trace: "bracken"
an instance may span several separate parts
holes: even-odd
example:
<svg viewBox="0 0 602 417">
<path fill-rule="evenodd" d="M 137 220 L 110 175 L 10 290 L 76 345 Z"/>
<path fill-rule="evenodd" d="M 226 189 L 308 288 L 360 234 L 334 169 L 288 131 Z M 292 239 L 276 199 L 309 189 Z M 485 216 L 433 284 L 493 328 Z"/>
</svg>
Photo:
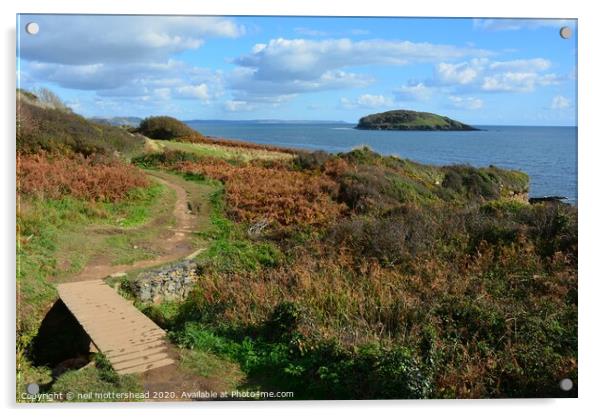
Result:
<svg viewBox="0 0 602 417">
<path fill-rule="evenodd" d="M 124 198 L 128 192 L 135 188 L 148 186 L 149 182 L 143 172 L 137 168 L 117 160 L 104 157 L 86 157 L 80 156 L 70 157 L 40 153 L 28 155 L 18 155 L 17 162 L 17 193 L 49 198 L 60 198 L 67 195 L 86 200 L 97 201 L 116 201 Z"/>
</svg>

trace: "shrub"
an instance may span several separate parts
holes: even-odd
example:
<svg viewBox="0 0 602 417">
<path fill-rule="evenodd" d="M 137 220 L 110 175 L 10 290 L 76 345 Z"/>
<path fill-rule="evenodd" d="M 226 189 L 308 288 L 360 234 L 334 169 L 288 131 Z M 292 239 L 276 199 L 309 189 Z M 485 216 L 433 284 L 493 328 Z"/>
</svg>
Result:
<svg viewBox="0 0 602 417">
<path fill-rule="evenodd" d="M 132 163 L 144 168 L 152 168 L 169 167 L 184 162 L 197 162 L 201 159 L 193 153 L 174 150 L 165 150 L 164 152 L 158 153 L 152 153 L 139 156 L 132 159 Z"/>
<path fill-rule="evenodd" d="M 299 169 L 304 170 L 321 170 L 326 162 L 331 158 L 331 155 L 326 152 L 322 151 L 315 151 L 313 152 L 302 152 L 297 155 L 293 160 L 293 165 Z"/>
<path fill-rule="evenodd" d="M 526 193 L 528 190 L 528 176 L 522 172 L 509 170 L 503 170 L 493 166 L 486 168 L 476 168 L 465 165 L 457 165 L 453 166 L 442 167 L 445 174 L 442 184 L 443 188 L 451 190 L 460 196 L 472 200 L 476 199 L 491 200 L 501 197 L 511 197 L 517 194 Z"/>
<path fill-rule="evenodd" d="M 155 116 L 146 118 L 141 122 L 137 131 L 142 134 L 152 139 L 167 140 L 180 140 L 185 138 L 192 142 L 195 137 L 202 137 L 202 135 L 182 122 L 172 117 L 166 116 Z"/>
<path fill-rule="evenodd" d="M 442 183 L 442 187 L 450 189 L 460 195 L 471 199 L 481 197 L 485 199 L 491 199 L 498 198 L 500 194 L 499 185 L 496 183 L 494 178 L 480 171 L 476 168 L 467 166 L 458 165 L 445 168 L 446 173 Z"/>
<path fill-rule="evenodd" d="M 332 227 L 326 239 L 334 247 L 342 246 L 351 249 L 355 259 L 359 260 L 372 258 L 378 261 L 384 266 L 394 266 L 407 265 L 412 259 L 427 254 L 436 247 L 439 235 L 443 233 L 441 224 L 421 210 L 411 206 L 405 206 L 382 218 L 362 217 L 345 220 Z M 458 233 L 454 229 L 453 233 Z"/>
<path fill-rule="evenodd" d="M 276 306 L 266 324 L 266 327 L 268 338 L 274 340 L 290 340 L 292 335 L 296 331 L 302 315 L 302 309 L 295 303 L 288 301 L 284 301 Z"/>
</svg>

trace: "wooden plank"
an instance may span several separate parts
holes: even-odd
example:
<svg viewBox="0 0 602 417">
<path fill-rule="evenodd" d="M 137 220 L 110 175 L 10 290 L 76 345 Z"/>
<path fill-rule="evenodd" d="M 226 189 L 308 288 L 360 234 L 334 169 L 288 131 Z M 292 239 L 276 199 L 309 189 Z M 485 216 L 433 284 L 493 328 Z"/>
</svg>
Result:
<svg viewBox="0 0 602 417">
<path fill-rule="evenodd" d="M 93 280 L 61 284 L 57 286 L 58 292 L 61 299 L 89 335 L 94 345 L 105 354 L 117 372 L 121 374 L 144 372 L 151 369 L 174 364 L 176 362 L 170 356 L 170 347 L 165 338 L 165 331 L 134 307 L 132 303 L 124 299 L 114 290 L 101 280 Z"/>
</svg>

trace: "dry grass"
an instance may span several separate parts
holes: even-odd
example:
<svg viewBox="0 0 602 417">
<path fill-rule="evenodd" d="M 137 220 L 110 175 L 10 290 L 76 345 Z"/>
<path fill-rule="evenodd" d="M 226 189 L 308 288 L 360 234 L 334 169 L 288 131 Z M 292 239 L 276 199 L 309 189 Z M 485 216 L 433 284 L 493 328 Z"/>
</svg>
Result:
<svg viewBox="0 0 602 417">
<path fill-rule="evenodd" d="M 190 152 L 202 157 L 213 157 L 221 159 L 243 162 L 248 162 L 254 160 L 291 160 L 294 156 L 290 153 L 279 151 L 262 149 L 248 148 L 244 147 L 209 143 L 186 143 L 178 141 L 152 141 L 153 147 L 152 151 L 155 152 L 161 149 L 166 149 Z"/>
</svg>

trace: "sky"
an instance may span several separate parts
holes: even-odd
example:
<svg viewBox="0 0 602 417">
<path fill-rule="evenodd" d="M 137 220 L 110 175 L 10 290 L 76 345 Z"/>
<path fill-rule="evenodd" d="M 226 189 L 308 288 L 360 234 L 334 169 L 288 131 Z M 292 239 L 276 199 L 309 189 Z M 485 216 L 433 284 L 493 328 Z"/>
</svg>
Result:
<svg viewBox="0 0 602 417">
<path fill-rule="evenodd" d="M 577 24 L 574 20 L 399 18 L 152 16 L 42 15 L 19 15 L 18 19 L 18 85 L 26 89 L 48 88 L 56 93 L 75 111 L 87 117 L 170 115 L 182 119 L 232 119 L 338 120 L 355 122 L 363 115 L 394 109 L 407 109 L 437 113 L 476 125 L 576 125 Z M 29 21 L 39 24 L 39 33 L 30 36 L 24 29 Z M 563 40 L 558 31 L 565 25 L 572 29 L 572 37 Z"/>
</svg>

